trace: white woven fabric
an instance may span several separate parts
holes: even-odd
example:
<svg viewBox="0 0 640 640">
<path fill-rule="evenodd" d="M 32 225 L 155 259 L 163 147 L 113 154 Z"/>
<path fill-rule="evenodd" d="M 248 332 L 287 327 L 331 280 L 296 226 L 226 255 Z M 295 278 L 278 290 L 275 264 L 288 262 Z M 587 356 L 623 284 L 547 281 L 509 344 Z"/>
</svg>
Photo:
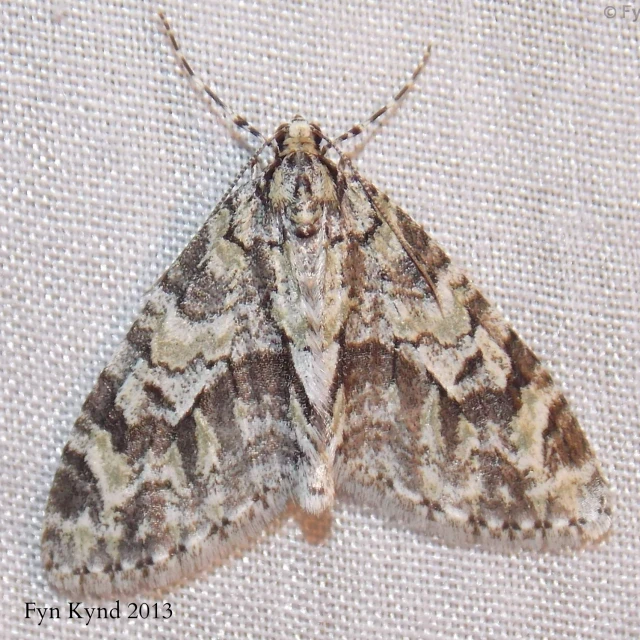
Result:
<svg viewBox="0 0 640 640">
<path fill-rule="evenodd" d="M 297 111 L 320 123 L 328 135 L 337 135 L 379 106 L 404 82 L 428 42 L 435 44 L 431 62 L 407 102 L 372 135 L 357 160 L 359 169 L 424 225 L 470 273 L 554 372 L 600 457 L 618 498 L 611 540 L 582 554 L 509 554 L 451 548 L 351 506 L 338 508 L 331 537 L 323 547 L 307 544 L 293 522 L 228 564 L 164 595 L 175 611 L 171 620 L 96 620 L 87 625 L 66 620 L 65 602 L 45 582 L 39 560 L 39 539 L 44 505 L 60 452 L 83 400 L 139 308 L 139 299 L 202 223 L 248 155 L 210 105 L 184 78 L 155 14 L 156 4 L 135 0 L 24 1 L 0 4 L 0 257 L 2 306 L 0 310 L 0 472 L 2 637 L 108 638 L 598 638 L 640 638 L 640 488 L 639 365 L 640 217 L 638 195 L 640 144 L 640 23 L 618 3 L 616 17 L 605 17 L 607 3 L 462 3 L 320 0 L 313 3 L 222 0 L 163 4 L 192 63 L 233 107 L 267 134 Z M 62 606 L 62 620 L 25 619 L 26 601 L 42 606 Z"/>
</svg>

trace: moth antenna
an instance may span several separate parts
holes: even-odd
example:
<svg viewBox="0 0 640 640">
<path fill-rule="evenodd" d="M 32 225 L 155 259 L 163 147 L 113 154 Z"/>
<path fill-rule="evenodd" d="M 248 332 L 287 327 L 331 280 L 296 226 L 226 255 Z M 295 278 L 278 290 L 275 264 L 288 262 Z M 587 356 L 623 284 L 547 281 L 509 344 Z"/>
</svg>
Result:
<svg viewBox="0 0 640 640">
<path fill-rule="evenodd" d="M 428 61 L 431 53 L 431 45 L 429 45 L 424 53 L 422 58 L 414 70 L 410 78 L 388 103 L 376 111 L 363 122 L 356 124 L 343 134 L 333 140 L 334 145 L 339 144 L 347 140 L 355 137 L 359 135 L 370 125 L 381 117 L 401 101 L 405 94 L 412 89 L 415 84 L 416 80 Z"/>
<path fill-rule="evenodd" d="M 158 14 L 163 23 L 166 33 L 182 67 L 200 91 L 204 91 L 223 112 L 225 117 L 242 131 L 247 131 L 262 142 L 266 147 L 267 141 L 265 136 L 252 125 L 248 122 L 246 118 L 234 112 L 195 72 L 182 51 L 169 21 L 165 14 L 160 10 Z"/>
</svg>

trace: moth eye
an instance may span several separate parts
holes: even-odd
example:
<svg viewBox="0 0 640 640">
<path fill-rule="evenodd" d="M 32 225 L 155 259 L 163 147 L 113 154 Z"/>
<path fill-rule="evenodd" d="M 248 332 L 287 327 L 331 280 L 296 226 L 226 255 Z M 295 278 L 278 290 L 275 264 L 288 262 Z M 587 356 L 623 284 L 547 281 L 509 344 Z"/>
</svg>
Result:
<svg viewBox="0 0 640 640">
<path fill-rule="evenodd" d="M 274 140 L 279 148 L 281 148 L 283 143 L 286 138 L 288 134 L 288 126 L 285 122 L 278 127 L 278 128 L 274 136 Z"/>
</svg>

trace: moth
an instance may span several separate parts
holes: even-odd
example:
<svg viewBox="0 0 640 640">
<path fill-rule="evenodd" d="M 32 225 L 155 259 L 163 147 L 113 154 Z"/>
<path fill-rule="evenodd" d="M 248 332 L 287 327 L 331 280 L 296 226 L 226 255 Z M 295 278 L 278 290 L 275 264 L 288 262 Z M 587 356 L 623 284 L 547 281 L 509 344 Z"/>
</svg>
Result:
<svg viewBox="0 0 640 640">
<path fill-rule="evenodd" d="M 437 243 L 387 196 L 359 174 L 337 144 L 357 135 L 407 92 L 427 60 L 428 53 L 393 101 L 335 140 L 298 115 L 267 139 L 229 107 L 193 73 L 164 15 L 160 15 L 183 68 L 236 124 L 262 141 L 261 147 L 197 234 L 149 293 L 145 306 L 83 405 L 54 478 L 45 514 L 42 541 L 42 561 L 52 586 L 75 595 L 105 596 L 161 588 L 204 569 L 255 537 L 292 505 L 315 517 L 329 513 L 339 495 L 377 507 L 415 528 L 458 542 L 477 541 L 537 548 L 583 544 L 600 539 L 611 525 L 609 488 L 593 452 L 566 401 L 539 360 Z M 263 171 L 256 164 L 266 148 L 274 157 Z"/>
</svg>

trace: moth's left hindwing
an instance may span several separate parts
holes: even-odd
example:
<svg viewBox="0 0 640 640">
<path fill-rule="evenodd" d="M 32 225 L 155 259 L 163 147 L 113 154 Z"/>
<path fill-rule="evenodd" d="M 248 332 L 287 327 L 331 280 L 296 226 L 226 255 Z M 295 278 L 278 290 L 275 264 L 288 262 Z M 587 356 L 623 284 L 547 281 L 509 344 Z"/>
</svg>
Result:
<svg viewBox="0 0 640 640">
<path fill-rule="evenodd" d="M 160 587 L 207 566 L 240 543 L 255 536 L 285 508 L 291 489 L 291 470 L 294 459 L 297 469 L 306 464 L 290 422 L 291 404 L 297 402 L 291 358 L 264 304 L 274 285 L 266 254 L 278 245 L 277 233 L 265 226 L 254 182 L 239 189 L 215 212 L 153 289 L 143 310 L 85 402 L 55 476 L 46 511 L 42 544 L 43 563 L 54 586 L 75 594 L 106 595 Z"/>
</svg>

